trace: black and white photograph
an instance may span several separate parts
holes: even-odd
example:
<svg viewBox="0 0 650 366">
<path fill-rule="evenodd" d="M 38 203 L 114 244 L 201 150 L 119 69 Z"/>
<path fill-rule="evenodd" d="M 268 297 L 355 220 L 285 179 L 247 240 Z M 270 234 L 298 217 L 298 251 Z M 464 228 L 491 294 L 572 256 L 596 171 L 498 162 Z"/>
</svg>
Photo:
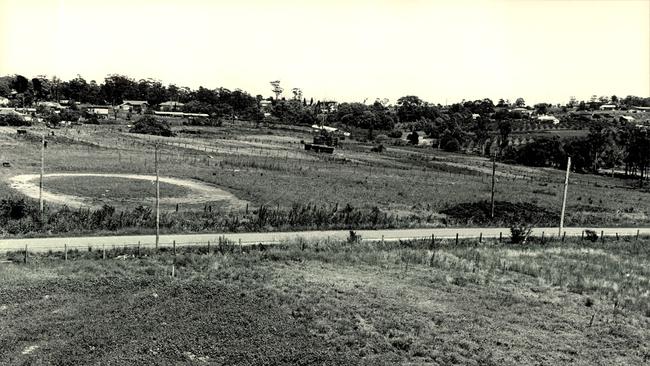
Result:
<svg viewBox="0 0 650 366">
<path fill-rule="evenodd" d="M 0 366 L 137 365 L 532 365 L 650 365 L 650 0 L 0 0 Z"/>
</svg>

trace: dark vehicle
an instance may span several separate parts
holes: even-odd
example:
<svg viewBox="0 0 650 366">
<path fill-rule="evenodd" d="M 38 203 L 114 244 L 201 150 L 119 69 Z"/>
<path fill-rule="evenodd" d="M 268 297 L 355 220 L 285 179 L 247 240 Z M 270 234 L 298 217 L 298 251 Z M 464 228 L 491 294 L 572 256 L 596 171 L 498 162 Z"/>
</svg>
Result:
<svg viewBox="0 0 650 366">
<path fill-rule="evenodd" d="M 305 143 L 305 150 L 318 152 L 322 152 L 332 154 L 336 146 L 338 146 L 339 139 L 331 133 L 324 130 L 321 130 L 319 134 L 313 137 L 313 143 Z"/>
</svg>

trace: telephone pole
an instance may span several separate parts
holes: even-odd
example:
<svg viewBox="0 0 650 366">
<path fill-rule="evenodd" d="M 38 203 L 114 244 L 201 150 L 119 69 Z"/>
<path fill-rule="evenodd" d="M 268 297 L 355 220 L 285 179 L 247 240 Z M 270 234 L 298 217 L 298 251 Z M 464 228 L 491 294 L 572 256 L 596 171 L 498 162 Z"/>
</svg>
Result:
<svg viewBox="0 0 650 366">
<path fill-rule="evenodd" d="M 158 145 L 156 142 L 155 147 L 155 160 L 156 182 L 156 232 L 155 247 L 158 248 L 159 240 L 159 220 L 160 222 L 159 207 L 160 209 L 159 202 L 160 193 L 159 186 L 159 179 L 158 156 Z"/>
<path fill-rule="evenodd" d="M 495 212 L 495 204 L 494 200 L 495 188 L 495 180 L 496 160 L 496 151 L 492 156 L 492 174 L 491 195 L 491 218 L 494 218 Z"/>
<path fill-rule="evenodd" d="M 566 203 L 567 194 L 569 179 L 569 175 L 571 163 L 571 159 L 569 156 L 567 162 L 567 167 L 565 179 L 563 198 L 562 204 L 560 221 L 559 230 L 559 236 L 563 235 L 562 234 L 564 223 L 564 219 Z"/>
<path fill-rule="evenodd" d="M 44 158 L 45 138 L 45 134 L 42 135 L 41 148 L 41 167 L 40 171 L 39 192 L 39 200 L 41 219 L 42 219 L 44 208 L 43 198 L 42 196 L 43 186 L 44 164 Z"/>
</svg>

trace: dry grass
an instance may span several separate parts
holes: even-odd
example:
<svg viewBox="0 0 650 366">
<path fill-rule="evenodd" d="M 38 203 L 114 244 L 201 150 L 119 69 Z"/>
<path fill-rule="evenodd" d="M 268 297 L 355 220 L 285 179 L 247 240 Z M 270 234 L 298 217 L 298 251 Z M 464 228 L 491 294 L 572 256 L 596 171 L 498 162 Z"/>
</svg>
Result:
<svg viewBox="0 0 650 366">
<path fill-rule="evenodd" d="M 124 252 L 112 251 L 104 262 L 97 253 L 78 252 L 67 263 L 55 254 L 34 257 L 31 265 L 3 264 L 0 268 L 0 328 L 8 330 L 0 335 L 0 357 L 10 364 L 51 364 L 98 363 L 106 364 L 179 363 L 201 360 L 218 364 L 278 363 L 375 364 L 469 364 L 484 365 L 563 364 L 582 365 L 605 364 L 644 365 L 650 360 L 649 246 L 650 240 L 604 243 L 533 243 L 524 247 L 493 243 L 476 246 L 474 242 L 453 243 L 420 241 L 382 244 L 298 241 L 261 249 L 226 245 L 206 256 L 206 248 L 180 248 L 175 259 L 169 251 L 159 254 L 144 250 L 139 258 L 115 259 Z M 171 264 L 176 262 L 176 278 L 170 278 Z"/>
</svg>

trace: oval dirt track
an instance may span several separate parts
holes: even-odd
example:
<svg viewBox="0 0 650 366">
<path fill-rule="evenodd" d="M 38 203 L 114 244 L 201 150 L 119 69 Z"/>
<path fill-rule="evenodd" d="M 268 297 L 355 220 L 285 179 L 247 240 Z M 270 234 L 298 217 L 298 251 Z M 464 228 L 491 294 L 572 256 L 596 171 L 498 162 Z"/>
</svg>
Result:
<svg viewBox="0 0 650 366">
<path fill-rule="evenodd" d="M 161 197 L 161 203 L 173 204 L 180 203 L 193 204 L 211 201 L 226 201 L 230 207 L 241 207 L 245 205 L 246 201 L 240 199 L 229 192 L 213 186 L 193 180 L 168 177 L 159 177 L 160 182 L 177 185 L 190 189 L 192 193 L 188 195 L 177 197 Z M 38 174 L 23 174 L 14 176 L 9 179 L 10 186 L 25 195 L 35 199 L 39 198 Z M 43 189 L 43 198 L 46 202 L 73 207 L 90 206 L 88 202 L 92 200 L 92 197 L 75 196 L 52 192 Z M 124 174 L 98 173 L 53 173 L 44 175 L 45 178 L 50 177 L 99 177 L 133 179 L 155 181 L 156 177 L 152 175 Z"/>
</svg>

